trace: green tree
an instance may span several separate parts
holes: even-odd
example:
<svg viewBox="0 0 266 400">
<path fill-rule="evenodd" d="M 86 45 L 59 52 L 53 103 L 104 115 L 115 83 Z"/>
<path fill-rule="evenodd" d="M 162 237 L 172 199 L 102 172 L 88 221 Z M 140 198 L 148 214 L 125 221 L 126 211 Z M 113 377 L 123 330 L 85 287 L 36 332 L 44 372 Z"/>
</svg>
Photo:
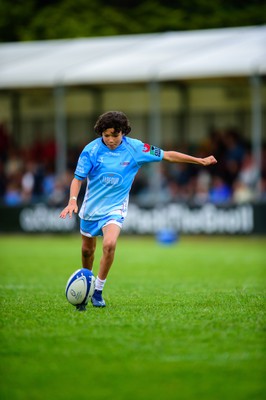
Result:
<svg viewBox="0 0 266 400">
<path fill-rule="evenodd" d="M 266 4 L 264 0 L 250 0 L 246 3 L 242 0 L 166 0 L 162 1 L 156 0 L 50 0 L 43 1 L 39 0 L 12 0 L 0 0 L 0 42 L 12 41 L 40 40 L 66 38 L 85 37 L 162 32 L 169 31 L 202 29 L 266 24 Z"/>
</svg>

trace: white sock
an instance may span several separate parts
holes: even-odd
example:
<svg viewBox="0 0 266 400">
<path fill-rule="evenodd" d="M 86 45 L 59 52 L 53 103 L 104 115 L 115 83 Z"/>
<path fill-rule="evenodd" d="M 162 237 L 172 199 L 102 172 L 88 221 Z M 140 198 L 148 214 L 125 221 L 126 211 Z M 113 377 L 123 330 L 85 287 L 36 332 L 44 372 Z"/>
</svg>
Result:
<svg viewBox="0 0 266 400">
<path fill-rule="evenodd" d="M 103 290 L 106 280 L 107 279 L 103 280 L 102 280 L 97 276 L 95 284 L 95 289 L 101 291 Z"/>
</svg>

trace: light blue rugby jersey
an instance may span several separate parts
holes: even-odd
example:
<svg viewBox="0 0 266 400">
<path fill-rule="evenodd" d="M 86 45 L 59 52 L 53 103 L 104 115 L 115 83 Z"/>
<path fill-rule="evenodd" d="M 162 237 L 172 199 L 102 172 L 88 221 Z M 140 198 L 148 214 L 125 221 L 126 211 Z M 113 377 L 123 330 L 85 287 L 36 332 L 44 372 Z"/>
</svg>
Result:
<svg viewBox="0 0 266 400">
<path fill-rule="evenodd" d="M 121 144 L 114 150 L 110 150 L 103 142 L 101 137 L 91 142 L 85 147 L 80 155 L 75 172 L 75 178 L 79 180 L 87 179 L 87 185 L 83 203 L 79 213 L 81 219 L 96 221 L 108 215 L 120 215 L 125 217 L 127 213 L 128 197 L 135 176 L 141 166 L 146 163 L 162 161 L 163 155 L 163 150 L 149 144 L 145 144 L 140 140 L 129 138 L 124 136 Z"/>
</svg>

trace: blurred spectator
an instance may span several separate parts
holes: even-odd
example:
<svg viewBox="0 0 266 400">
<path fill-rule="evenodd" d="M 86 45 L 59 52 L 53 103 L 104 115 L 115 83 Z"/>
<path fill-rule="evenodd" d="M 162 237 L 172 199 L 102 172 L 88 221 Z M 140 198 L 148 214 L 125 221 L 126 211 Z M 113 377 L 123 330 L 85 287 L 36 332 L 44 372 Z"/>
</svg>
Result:
<svg viewBox="0 0 266 400">
<path fill-rule="evenodd" d="M 198 175 L 196 181 L 195 191 L 194 196 L 194 203 L 198 205 L 202 205 L 208 202 L 209 198 L 209 190 L 211 183 L 211 176 L 209 172 L 205 170 L 201 170 Z"/>
<path fill-rule="evenodd" d="M 254 190 L 258 182 L 259 173 L 257 167 L 250 150 L 248 150 L 245 154 L 243 158 L 240 170 L 238 176 L 238 180 L 240 181 L 249 188 Z"/>
<path fill-rule="evenodd" d="M 228 161 L 232 160 L 236 161 L 238 165 L 240 164 L 243 158 L 244 154 L 244 147 L 242 142 L 241 135 L 237 131 L 233 129 L 228 129 L 230 130 L 225 131 L 223 136 L 223 140 L 225 145 L 225 160 Z"/>
<path fill-rule="evenodd" d="M 32 201 L 32 197 L 34 186 L 34 170 L 35 166 L 34 166 L 33 162 L 28 162 L 25 167 L 24 173 L 22 177 L 21 183 L 22 197 L 24 203 L 29 203 Z"/>
<path fill-rule="evenodd" d="M 50 205 L 55 206 L 60 206 L 63 204 L 64 204 L 66 196 L 65 193 L 65 188 L 63 180 L 59 178 L 56 178 L 54 182 L 54 187 L 52 192 L 48 195 L 47 200 Z"/>
<path fill-rule="evenodd" d="M 199 153 L 203 156 L 206 154 L 211 154 L 215 155 L 220 161 L 225 152 L 225 144 L 223 138 L 223 133 L 215 128 L 211 128 L 210 132 L 208 134 L 199 145 Z"/>
<path fill-rule="evenodd" d="M 17 206 L 22 204 L 22 199 L 20 187 L 16 180 L 13 180 L 8 183 L 6 191 L 4 197 L 4 204 L 11 207 L 13 206 Z"/>
<path fill-rule="evenodd" d="M 50 189 L 46 194 L 46 199 L 49 204 L 53 206 L 61 206 L 68 202 L 69 194 L 69 190 L 70 184 L 73 178 L 73 172 L 75 171 L 71 171 L 67 169 L 65 173 L 61 176 L 56 178 L 55 174 L 50 173 L 48 180 L 50 181 L 51 185 Z M 84 189 L 80 191 L 80 197 L 85 195 L 84 194 L 85 188 Z"/>
<path fill-rule="evenodd" d="M 238 175 L 245 151 L 243 146 L 242 141 L 238 132 L 234 130 L 229 130 L 224 132 L 223 139 L 225 147 L 225 151 L 224 156 L 222 160 L 224 163 L 223 167 L 224 173 L 223 175 L 226 182 L 230 185 L 232 185 Z"/>
<path fill-rule="evenodd" d="M 242 204 L 251 202 L 255 199 L 255 195 L 254 190 L 250 190 L 252 189 L 242 181 L 240 180 L 238 180 L 234 183 L 233 188 L 233 202 L 236 204 Z"/>
<path fill-rule="evenodd" d="M 51 196 L 55 189 L 56 184 L 56 180 L 55 173 L 53 166 L 51 163 L 48 163 L 46 168 L 45 169 L 43 177 L 42 186 L 44 196 L 47 197 Z"/>
<path fill-rule="evenodd" d="M 5 170 L 7 177 L 10 177 L 18 173 L 22 170 L 23 166 L 23 159 L 21 158 L 21 154 L 19 149 L 15 147 L 10 147 L 7 154 L 7 159 L 5 165 Z"/>
<path fill-rule="evenodd" d="M 199 146 L 192 149 L 182 146 L 175 145 L 179 152 L 192 153 L 202 158 L 207 154 L 212 154 L 218 159 L 218 164 L 207 170 L 190 164 L 173 164 L 161 163 L 151 178 L 149 169 L 142 169 L 137 176 L 132 186 L 131 201 L 137 202 L 142 206 L 152 206 L 157 200 L 161 203 L 174 202 L 183 202 L 200 205 L 210 202 L 217 204 L 241 204 L 254 201 L 266 201 L 266 147 L 263 147 L 261 180 L 258 181 L 259 174 L 250 150 L 237 131 L 232 129 L 223 131 L 212 129 Z M 72 179 L 80 149 L 76 147 L 72 149 L 68 149 L 67 170 L 63 176 L 57 177 L 55 171 L 56 148 L 54 140 L 42 141 L 38 139 L 29 146 L 22 150 L 10 143 L 10 136 L 4 126 L 0 124 L 0 203 L 11 206 L 41 202 L 60 207 L 66 203 L 69 195 L 69 186 Z M 81 197 L 84 191 L 81 191 Z"/>
<path fill-rule="evenodd" d="M 214 176 L 212 182 L 211 187 L 209 191 L 209 200 L 211 203 L 218 204 L 227 204 L 231 201 L 232 192 L 228 184 L 224 181 L 222 177 L 218 176 Z"/>
</svg>

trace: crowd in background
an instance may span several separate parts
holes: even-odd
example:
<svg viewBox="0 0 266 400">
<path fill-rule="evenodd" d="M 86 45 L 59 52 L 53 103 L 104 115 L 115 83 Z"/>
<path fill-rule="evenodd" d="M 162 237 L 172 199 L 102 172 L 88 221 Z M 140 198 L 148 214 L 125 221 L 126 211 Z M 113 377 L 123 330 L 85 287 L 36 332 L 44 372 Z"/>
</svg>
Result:
<svg viewBox="0 0 266 400">
<path fill-rule="evenodd" d="M 210 203 L 221 205 L 266 201 L 266 162 L 265 145 L 261 153 L 262 167 L 260 173 L 257 169 L 249 143 L 246 143 L 238 132 L 232 129 L 222 130 L 213 130 L 204 141 L 195 146 L 183 145 L 175 150 L 201 157 L 213 154 L 219 162 L 214 166 L 204 168 L 191 164 L 170 164 L 162 161 L 159 165 L 158 175 L 150 174 L 149 169 L 144 167 L 139 172 L 132 187 L 131 200 L 145 206 L 151 205 L 154 200 L 154 194 L 151 189 L 153 178 L 158 180 L 156 187 L 158 194 L 157 199 L 161 202 L 185 202 L 190 204 L 199 205 Z M 67 168 L 63 176 L 57 176 L 55 170 L 56 146 L 54 141 L 36 141 L 26 148 L 19 148 L 13 144 L 4 126 L 0 124 L 0 204 L 7 206 L 17 206 L 40 203 L 61 207 L 67 203 L 69 195 L 69 188 L 81 148 L 69 150 Z M 170 146 L 171 151 L 176 147 Z"/>
</svg>

